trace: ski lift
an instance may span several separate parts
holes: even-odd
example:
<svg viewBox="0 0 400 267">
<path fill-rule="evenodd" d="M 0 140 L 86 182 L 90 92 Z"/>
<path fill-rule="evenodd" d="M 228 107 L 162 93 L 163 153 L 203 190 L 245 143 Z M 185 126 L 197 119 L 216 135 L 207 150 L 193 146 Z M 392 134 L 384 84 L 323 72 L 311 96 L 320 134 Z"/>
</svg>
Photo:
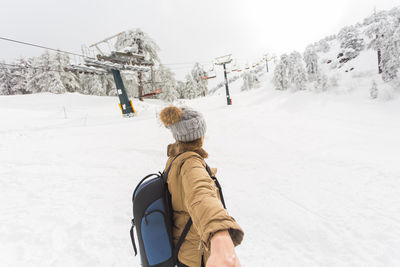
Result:
<svg viewBox="0 0 400 267">
<path fill-rule="evenodd" d="M 211 69 L 206 73 L 205 74 L 205 75 L 201 77 L 202 80 L 206 80 L 214 78 L 216 78 L 216 71 L 214 69 L 214 64 L 213 64 Z"/>
<path fill-rule="evenodd" d="M 237 65 L 236 64 L 236 60 L 235 63 L 234 63 L 232 68 L 232 72 L 234 72 L 238 71 Z"/>
<path fill-rule="evenodd" d="M 156 95 L 162 93 L 162 89 L 160 88 L 155 90 L 154 89 L 151 93 L 145 94 L 144 93 L 143 97 L 151 97 Z"/>
</svg>

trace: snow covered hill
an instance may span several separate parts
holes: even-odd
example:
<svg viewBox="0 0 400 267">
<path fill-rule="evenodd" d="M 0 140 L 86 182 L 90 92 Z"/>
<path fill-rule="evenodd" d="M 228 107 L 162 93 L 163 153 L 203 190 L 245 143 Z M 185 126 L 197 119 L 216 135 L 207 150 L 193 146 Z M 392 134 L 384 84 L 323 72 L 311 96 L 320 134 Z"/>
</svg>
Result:
<svg viewBox="0 0 400 267">
<path fill-rule="evenodd" d="M 400 12 L 400 7 L 396 7 L 388 11 L 381 11 L 366 18 L 362 22 L 344 27 L 335 35 L 328 36 L 308 46 L 302 54 L 294 51 L 289 54 L 283 54 L 279 56 L 274 72 L 273 80 L 274 86 L 277 90 L 290 90 L 294 91 L 301 90 L 313 91 L 318 93 L 328 91 L 341 94 L 353 91 L 369 91 L 372 98 L 378 98 L 386 100 L 396 97 L 400 91 L 400 80 L 398 75 L 400 68 L 400 24 L 399 20 Z"/>
<path fill-rule="evenodd" d="M 297 92 L 279 92 L 273 89 L 267 76 L 263 76 L 263 87 L 251 91 L 239 92 L 239 81 L 232 85 L 233 106 L 227 106 L 224 93 L 184 102 L 204 112 L 208 126 L 204 148 L 210 153 L 208 164 L 219 169 L 218 176 L 223 187 L 229 210 L 245 230 L 245 240 L 237 250 L 243 266 L 400 266 L 400 168 L 399 164 L 400 100 L 384 101 L 373 101 L 364 93 L 337 94 L 333 92 L 318 94 L 305 91 Z M 75 94 L 53 95 L 48 93 L 22 96 L 0 96 L 0 266 L 140 266 L 139 259 L 134 257 L 128 232 L 131 218 L 131 193 L 138 181 L 145 175 L 162 169 L 166 159 L 166 145 L 173 141 L 172 136 L 157 120 L 157 114 L 165 104 L 156 100 L 147 100 L 143 103 L 133 101 L 139 117 L 127 119 L 121 118 L 117 98 L 86 96 Z"/>
</svg>

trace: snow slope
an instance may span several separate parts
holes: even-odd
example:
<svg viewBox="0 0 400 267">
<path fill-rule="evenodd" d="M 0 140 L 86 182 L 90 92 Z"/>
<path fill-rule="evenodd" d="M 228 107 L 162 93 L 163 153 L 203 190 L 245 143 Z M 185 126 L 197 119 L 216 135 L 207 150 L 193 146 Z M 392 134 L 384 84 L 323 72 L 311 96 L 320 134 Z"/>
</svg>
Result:
<svg viewBox="0 0 400 267">
<path fill-rule="evenodd" d="M 224 92 L 185 103 L 204 112 L 208 125 L 205 146 L 210 155 L 207 163 L 219 169 L 218 176 L 222 185 L 229 210 L 246 232 L 244 242 L 237 250 L 243 266 L 400 266 L 400 167 L 399 163 L 400 99 L 371 101 L 367 91 L 346 94 L 298 92 L 278 92 L 273 90 L 266 75 L 262 88 L 240 93 L 240 80 L 232 85 L 233 106 L 227 107 Z M 147 100 L 143 103 L 133 101 L 139 117 L 127 119 L 121 117 L 115 97 L 98 97 L 69 94 L 61 95 L 38 94 L 21 96 L 0 96 L 0 266 L 140 266 L 139 259 L 134 257 L 128 232 L 131 218 L 131 193 L 138 181 L 145 175 L 162 169 L 166 160 L 166 145 L 173 141 L 172 136 L 157 120 L 157 113 L 165 105 L 157 100 Z"/>
</svg>

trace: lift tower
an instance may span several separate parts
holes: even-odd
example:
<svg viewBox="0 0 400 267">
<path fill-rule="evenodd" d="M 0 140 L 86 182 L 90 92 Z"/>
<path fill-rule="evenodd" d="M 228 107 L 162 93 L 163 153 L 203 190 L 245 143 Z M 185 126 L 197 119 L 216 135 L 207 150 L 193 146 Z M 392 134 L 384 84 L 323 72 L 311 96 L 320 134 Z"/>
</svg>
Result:
<svg viewBox="0 0 400 267">
<path fill-rule="evenodd" d="M 222 65 L 224 69 L 224 73 L 225 85 L 226 91 L 227 105 L 232 105 L 232 101 L 230 97 L 228 82 L 227 76 L 226 65 L 232 62 L 231 55 L 230 53 L 229 55 L 227 55 L 215 58 L 215 64 L 218 65 Z"/>
<path fill-rule="evenodd" d="M 121 71 L 132 71 L 140 73 L 149 71 L 154 64 L 152 61 L 145 60 L 145 57 L 143 53 L 138 53 L 115 51 L 111 51 L 106 54 L 101 50 L 100 45 L 106 43 L 110 49 L 109 41 L 119 36 L 124 33 L 122 32 L 89 46 L 97 49 L 98 53 L 95 58 L 91 57 L 84 57 L 84 65 L 87 67 L 105 71 L 112 74 L 116 85 L 118 98 L 119 96 L 121 110 L 124 117 L 130 117 L 135 116 L 135 111 L 131 101 L 129 99 L 121 75 Z M 79 66 L 75 66 L 78 68 L 83 68 Z"/>
</svg>

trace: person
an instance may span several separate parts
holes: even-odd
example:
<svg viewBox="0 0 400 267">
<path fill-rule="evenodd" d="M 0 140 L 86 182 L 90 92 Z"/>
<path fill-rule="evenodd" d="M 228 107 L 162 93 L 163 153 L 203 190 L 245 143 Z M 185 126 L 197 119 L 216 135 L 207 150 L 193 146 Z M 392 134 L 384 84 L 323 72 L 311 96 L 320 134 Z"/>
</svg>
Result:
<svg viewBox="0 0 400 267">
<path fill-rule="evenodd" d="M 243 231 L 236 221 L 228 213 L 223 207 L 217 187 L 207 171 L 204 159 L 208 157 L 208 153 L 203 148 L 204 137 L 206 130 L 206 123 L 201 113 L 188 107 L 179 108 L 175 106 L 169 106 L 162 110 L 159 117 L 163 124 L 170 129 L 176 142 L 167 146 L 167 152 L 168 158 L 165 169 L 171 165 L 167 181 L 172 203 L 173 213 L 173 239 L 176 244 L 187 222 L 191 217 L 193 223 L 179 251 L 178 258 L 178 266 L 198 267 L 202 266 L 211 267 L 237 267 L 241 266 L 234 247 L 240 244 L 244 235 Z M 214 176 L 217 169 L 211 168 L 211 172 Z"/>
</svg>

